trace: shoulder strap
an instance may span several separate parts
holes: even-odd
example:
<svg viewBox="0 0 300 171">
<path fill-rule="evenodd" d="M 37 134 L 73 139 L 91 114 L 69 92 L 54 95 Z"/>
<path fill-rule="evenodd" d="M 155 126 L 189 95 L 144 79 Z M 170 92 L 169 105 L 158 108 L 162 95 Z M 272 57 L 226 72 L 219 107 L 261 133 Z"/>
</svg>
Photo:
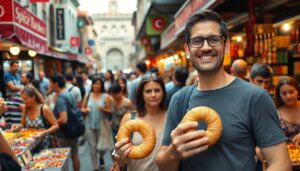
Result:
<svg viewBox="0 0 300 171">
<path fill-rule="evenodd" d="M 131 118 L 129 119 L 134 120 L 136 116 L 136 113 L 135 112 L 131 112 Z"/>
<path fill-rule="evenodd" d="M 184 87 L 180 95 L 179 100 L 180 104 L 182 101 L 183 105 L 178 105 L 178 110 L 180 113 L 180 114 L 184 115 L 187 111 L 189 103 L 190 96 L 191 96 L 194 89 L 197 85 L 197 83 L 196 83 L 192 85 L 187 87 Z"/>
<path fill-rule="evenodd" d="M 73 85 L 71 88 L 70 87 L 68 91 L 71 92 L 74 87 Z"/>
<path fill-rule="evenodd" d="M 49 125 L 45 117 L 44 118 L 43 106 L 44 106 L 42 103 L 40 111 L 40 115 L 44 124 L 44 125 L 46 128 L 50 126 Z"/>
</svg>

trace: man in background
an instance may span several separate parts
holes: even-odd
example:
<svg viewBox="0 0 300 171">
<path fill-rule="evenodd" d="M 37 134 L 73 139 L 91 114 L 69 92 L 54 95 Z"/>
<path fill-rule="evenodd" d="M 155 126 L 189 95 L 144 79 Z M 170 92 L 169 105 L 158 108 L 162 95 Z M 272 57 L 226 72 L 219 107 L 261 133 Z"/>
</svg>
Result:
<svg viewBox="0 0 300 171">
<path fill-rule="evenodd" d="M 44 71 L 40 71 L 39 74 L 40 88 L 40 89 L 44 95 L 46 95 L 48 91 L 49 87 L 49 79 L 45 77 L 45 75 Z"/>
<path fill-rule="evenodd" d="M 231 75 L 232 75 L 246 81 L 249 81 L 247 77 L 246 79 L 247 73 L 247 65 L 246 61 L 245 61 L 242 59 L 238 59 L 236 60 L 232 63 L 231 70 Z"/>
<path fill-rule="evenodd" d="M 129 99 L 133 102 L 131 103 L 135 104 L 136 95 L 136 91 L 139 83 L 140 83 L 142 76 L 146 73 L 147 69 L 147 65 L 143 62 L 141 62 L 136 65 L 136 74 L 139 76 L 131 82 L 129 89 Z"/>
<path fill-rule="evenodd" d="M 171 99 L 174 94 L 179 90 L 184 87 L 187 79 L 189 75 L 189 73 L 187 69 L 183 67 L 178 67 L 180 68 L 177 68 L 172 76 L 172 80 L 174 87 L 168 90 L 167 89 L 167 93 L 165 101 L 165 104 L 168 108 Z"/>
<path fill-rule="evenodd" d="M 264 89 L 269 90 L 270 87 L 273 74 L 271 67 L 267 64 L 260 63 L 256 63 L 252 66 L 250 74 L 250 82 Z"/>
</svg>

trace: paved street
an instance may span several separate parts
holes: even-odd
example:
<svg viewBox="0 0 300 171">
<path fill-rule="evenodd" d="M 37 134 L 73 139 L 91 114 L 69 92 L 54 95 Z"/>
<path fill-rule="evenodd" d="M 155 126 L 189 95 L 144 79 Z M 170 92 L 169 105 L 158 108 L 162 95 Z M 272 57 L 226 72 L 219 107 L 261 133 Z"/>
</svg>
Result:
<svg viewBox="0 0 300 171">
<path fill-rule="evenodd" d="M 92 163 L 90 157 L 90 150 L 87 142 L 85 142 L 85 144 L 79 148 L 79 155 L 81 164 L 80 171 L 93 171 Z M 105 157 L 105 169 L 100 170 L 103 171 L 108 171 L 109 168 L 112 164 L 111 156 L 109 152 L 106 152 Z M 70 167 L 69 170 L 70 171 L 72 171 L 72 167 Z M 68 166 L 71 166 L 71 162 L 70 161 L 70 165 Z"/>
</svg>

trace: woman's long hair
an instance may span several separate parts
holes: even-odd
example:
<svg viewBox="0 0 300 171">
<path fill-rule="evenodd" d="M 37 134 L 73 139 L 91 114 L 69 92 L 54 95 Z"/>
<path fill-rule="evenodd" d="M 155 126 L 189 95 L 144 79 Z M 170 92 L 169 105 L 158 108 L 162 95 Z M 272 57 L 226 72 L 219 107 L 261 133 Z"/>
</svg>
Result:
<svg viewBox="0 0 300 171">
<path fill-rule="evenodd" d="M 164 103 L 166 95 L 166 91 L 164 83 L 162 78 L 161 77 L 156 75 L 157 74 L 150 73 L 149 74 L 145 74 L 142 78 L 137 89 L 136 96 L 136 105 L 137 111 L 139 116 L 144 116 L 146 113 L 147 112 L 145 107 L 145 103 L 143 95 L 144 88 L 147 83 L 152 82 L 158 83 L 161 87 L 163 92 L 163 97 L 159 105 L 160 109 L 164 109 L 165 107 Z"/>
<path fill-rule="evenodd" d="M 82 77 L 81 76 L 77 74 L 76 76 L 75 74 L 76 81 L 75 85 L 80 89 L 81 97 L 84 97 L 86 93 L 85 90 Z"/>
<path fill-rule="evenodd" d="M 42 94 L 38 92 L 38 90 L 34 87 L 30 85 L 26 86 L 21 92 L 21 94 L 23 94 L 28 95 L 26 96 L 33 98 L 31 97 L 35 97 L 35 101 L 39 104 L 41 104 L 45 103 L 43 98 Z"/>
</svg>

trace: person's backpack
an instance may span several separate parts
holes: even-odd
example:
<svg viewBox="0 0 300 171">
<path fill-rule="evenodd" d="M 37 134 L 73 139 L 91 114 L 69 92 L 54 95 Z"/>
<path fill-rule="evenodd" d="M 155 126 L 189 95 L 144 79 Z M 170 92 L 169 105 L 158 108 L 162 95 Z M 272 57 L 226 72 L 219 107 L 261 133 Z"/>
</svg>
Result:
<svg viewBox="0 0 300 171">
<path fill-rule="evenodd" d="M 66 138 L 76 138 L 84 134 L 85 132 L 84 118 L 82 113 L 78 107 L 77 107 L 72 95 L 68 92 L 67 94 L 69 95 L 72 100 L 71 102 L 67 97 L 63 96 L 62 96 L 67 103 L 67 114 L 68 118 L 67 123 L 62 126 L 62 128 Z"/>
</svg>

